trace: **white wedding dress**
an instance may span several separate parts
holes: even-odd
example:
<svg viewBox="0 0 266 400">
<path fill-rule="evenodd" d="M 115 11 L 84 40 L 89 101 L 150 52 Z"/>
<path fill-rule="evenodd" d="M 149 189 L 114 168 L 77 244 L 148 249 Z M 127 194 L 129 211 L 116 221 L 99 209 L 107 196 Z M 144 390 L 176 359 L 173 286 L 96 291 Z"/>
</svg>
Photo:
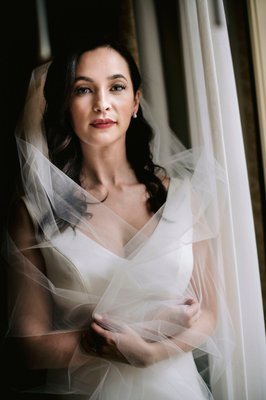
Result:
<svg viewBox="0 0 266 400">
<path fill-rule="evenodd" d="M 29 389 L 31 392 L 60 394 L 69 399 L 82 395 L 91 400 L 210 400 L 213 396 L 201 376 L 213 387 L 223 374 L 234 347 L 234 337 L 224 289 L 224 263 L 219 234 L 227 197 L 227 181 L 225 171 L 214 158 L 210 143 L 194 149 L 185 149 L 167 126 L 162 129 L 155 126 L 154 119 L 144 107 L 144 115 L 155 133 L 151 146 L 154 164 L 164 167 L 170 179 L 166 202 L 139 231 L 85 190 L 61 170 L 50 162 L 43 124 L 44 100 L 43 89 L 49 63 L 33 71 L 23 115 L 16 131 L 17 148 L 21 169 L 21 180 L 24 201 L 36 229 L 36 237 L 32 238 L 32 248 L 18 248 L 8 234 L 3 252 L 9 269 L 9 319 L 8 336 L 17 338 L 41 335 L 41 343 L 45 343 L 46 335 L 76 331 L 89 328 L 95 312 L 120 326 L 126 325 L 147 341 L 160 342 L 169 352 L 170 346 L 176 347 L 168 358 L 145 368 L 137 367 L 133 354 L 128 354 L 119 341 L 115 344 L 130 364 L 109 361 L 101 357 L 84 354 L 84 361 L 80 364 L 80 351 L 75 351 L 66 370 L 49 369 L 45 386 Z M 188 329 L 183 319 L 190 299 L 197 299 L 205 317 Z M 51 362 L 62 355 L 64 345 L 50 356 L 49 340 L 47 360 Z M 167 153 L 161 142 L 161 131 L 170 140 Z M 179 310 L 173 319 L 165 316 L 171 307 Z M 45 262 L 44 271 L 39 264 L 41 251 Z M 35 248 L 39 257 L 27 257 L 28 249 L 35 255 Z M 181 349 L 187 346 L 196 350 L 185 352 Z M 172 337 L 177 337 L 181 341 L 173 343 Z M 137 204 L 132 213 L 138 213 Z"/>
<path fill-rule="evenodd" d="M 189 183 L 172 177 L 168 191 L 167 200 L 161 211 L 161 216 L 152 218 L 130 241 L 130 256 L 121 256 L 100 244 L 78 228 L 74 230 L 69 227 L 60 235 L 55 235 L 47 246 L 42 246 L 41 250 L 45 258 L 47 278 L 56 303 L 68 327 L 77 326 L 84 317 L 84 312 L 91 317 L 93 312 L 108 315 L 117 320 L 129 323 L 133 328 L 143 334 L 143 325 L 154 322 L 157 305 L 167 304 L 186 297 L 193 270 L 192 237 L 191 220 L 188 224 L 189 217 L 187 196 Z M 68 371 L 49 371 L 47 384 L 54 387 L 67 387 L 70 392 L 86 394 L 88 399 L 119 400 L 200 400 L 213 398 L 197 370 L 191 351 L 185 352 L 180 351 L 174 356 L 145 368 L 141 368 L 97 357 L 88 356 L 81 367 L 69 366 Z M 29 212 L 34 219 L 30 203 L 25 200 Z M 186 223 L 182 222 L 179 217 L 186 214 Z M 162 329 L 171 331 L 174 327 L 170 326 Z M 142 238 L 141 246 L 138 245 L 140 233 Z M 142 241 L 145 232 L 146 240 Z"/>
</svg>

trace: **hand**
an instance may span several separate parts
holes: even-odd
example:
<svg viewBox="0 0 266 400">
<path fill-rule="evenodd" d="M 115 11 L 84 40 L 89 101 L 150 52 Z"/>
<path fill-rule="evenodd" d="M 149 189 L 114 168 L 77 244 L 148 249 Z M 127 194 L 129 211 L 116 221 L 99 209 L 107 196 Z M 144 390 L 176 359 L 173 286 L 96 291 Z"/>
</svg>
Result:
<svg viewBox="0 0 266 400">
<path fill-rule="evenodd" d="M 125 362 L 138 367 L 145 367 L 151 364 L 152 356 L 150 343 L 148 343 L 132 329 L 126 325 L 120 325 L 104 317 L 95 314 L 94 320 L 91 326 L 92 331 L 97 335 L 100 344 L 98 347 L 97 353 L 101 356 L 116 361 Z"/>
<path fill-rule="evenodd" d="M 155 320 L 160 320 L 168 322 L 175 324 L 180 328 L 191 328 L 194 324 L 199 318 L 201 314 L 200 305 L 197 299 L 193 298 L 185 300 L 183 304 L 178 304 L 174 305 L 166 306 L 159 311 L 155 316 Z"/>
</svg>

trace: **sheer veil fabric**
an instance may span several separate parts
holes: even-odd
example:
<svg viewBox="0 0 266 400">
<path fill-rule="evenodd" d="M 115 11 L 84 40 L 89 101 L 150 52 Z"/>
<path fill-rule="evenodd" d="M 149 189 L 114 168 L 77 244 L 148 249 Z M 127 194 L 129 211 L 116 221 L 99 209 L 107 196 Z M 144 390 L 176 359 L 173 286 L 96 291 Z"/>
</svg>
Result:
<svg viewBox="0 0 266 400">
<path fill-rule="evenodd" d="M 170 357 L 147 368 L 139 368 L 133 354 L 124 349 L 118 332 L 116 337 L 118 348 L 127 360 L 125 364 L 85 354 L 82 362 L 77 363 L 75 350 L 67 369 L 49 369 L 46 385 L 31 390 L 43 392 L 85 394 L 91 399 L 147 399 L 153 393 L 157 393 L 152 399 L 196 399 L 213 398 L 204 380 L 214 383 L 223 373 L 233 348 L 233 336 L 223 283 L 225 266 L 222 261 L 222 252 L 219 246 L 219 230 L 226 207 L 226 178 L 222 168 L 213 157 L 211 149 L 204 143 L 197 149 L 185 149 L 168 127 L 164 127 L 165 133 L 171 136 L 171 146 L 167 155 L 161 152 L 159 131 L 149 113 L 147 104 L 142 100 L 144 115 L 153 126 L 154 136 L 152 147 L 154 162 L 166 168 L 170 178 L 166 202 L 139 231 L 128 224 L 120 216 L 73 181 L 49 161 L 47 148 L 41 120 L 45 106 L 43 87 L 49 63 L 36 69 L 32 74 L 24 111 L 16 133 L 18 153 L 20 161 L 23 187 L 23 199 L 36 229 L 36 240 L 32 247 L 40 250 L 45 260 L 46 272 L 42 271 L 25 256 L 27 249 L 17 248 L 8 235 L 6 252 L 11 273 L 9 323 L 8 335 L 15 337 L 36 337 L 89 328 L 94 313 L 106 316 L 117 326 L 127 326 L 147 341 L 163 343 Z M 202 311 L 210 309 L 216 322 L 208 334 L 193 327 L 185 327 L 182 318 L 187 306 L 187 299 L 198 298 Z M 26 330 L 23 321 L 27 321 L 29 301 L 27 294 L 29 287 L 39 290 L 49 306 L 41 307 L 37 301 L 34 305 L 45 322 L 37 329 L 29 323 Z M 175 318 L 170 317 L 168 311 L 177 303 L 181 306 Z M 58 219 L 70 223 L 66 229 L 59 229 Z M 193 351 L 184 352 L 178 342 L 193 347 Z M 199 372 L 193 369 L 192 354 L 196 360 Z M 125 240 L 121 241 L 121 231 Z M 179 341 L 172 341 L 177 336 Z"/>
</svg>

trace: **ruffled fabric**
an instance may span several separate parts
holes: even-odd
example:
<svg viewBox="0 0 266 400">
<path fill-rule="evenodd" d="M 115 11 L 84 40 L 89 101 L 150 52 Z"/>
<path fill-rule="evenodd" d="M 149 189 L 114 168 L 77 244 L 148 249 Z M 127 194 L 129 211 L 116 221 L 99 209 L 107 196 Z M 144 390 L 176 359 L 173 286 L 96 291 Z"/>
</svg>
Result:
<svg viewBox="0 0 266 400">
<path fill-rule="evenodd" d="M 41 337 L 88 329 L 94 315 L 98 314 L 108 321 L 115 334 L 117 346 L 127 362 L 121 363 L 84 353 L 81 361 L 79 347 L 73 353 L 69 365 L 64 369 L 48 368 L 46 385 L 31 389 L 38 392 L 84 394 L 89 399 L 113 400 L 182 399 L 212 399 L 209 385 L 214 384 L 222 375 L 233 350 L 233 334 L 223 284 L 224 266 L 219 236 L 219 232 L 226 204 L 226 178 L 223 170 L 213 157 L 211 149 L 203 143 L 202 148 L 185 150 L 171 132 L 172 141 L 169 154 L 161 153 L 159 136 L 155 133 L 153 148 L 156 163 L 166 168 L 170 181 L 166 202 L 139 231 L 126 222 L 115 212 L 79 186 L 49 161 L 40 121 L 44 107 L 42 91 L 47 65 L 33 73 L 24 115 L 17 131 L 17 142 L 24 193 L 23 200 L 34 224 L 36 236 L 31 249 L 39 250 L 45 262 L 45 272 L 27 258 L 27 249 L 17 248 L 8 235 L 6 251 L 11 276 L 10 287 L 10 315 L 8 335 L 19 338 Z M 163 345 L 169 355 L 166 359 L 146 368 L 139 366 L 135 351 L 130 352 L 123 342 L 123 329 L 127 329 L 145 340 Z M 202 314 L 206 315 L 206 325 L 210 324 L 210 329 L 200 330 L 197 325 L 187 328 L 184 322 L 189 300 L 194 298 L 199 301 Z M 43 302 L 34 304 L 45 323 L 37 328 L 29 323 L 25 330 L 25 322 L 30 316 L 28 293 L 29 287 L 42 295 Z M 68 222 L 68 228 L 60 230 L 58 220 Z M 173 316 L 171 310 L 179 304 L 178 312 Z M 54 361 L 55 366 L 57 355 L 53 353 Z M 123 232 L 123 242 L 119 232 Z"/>
</svg>

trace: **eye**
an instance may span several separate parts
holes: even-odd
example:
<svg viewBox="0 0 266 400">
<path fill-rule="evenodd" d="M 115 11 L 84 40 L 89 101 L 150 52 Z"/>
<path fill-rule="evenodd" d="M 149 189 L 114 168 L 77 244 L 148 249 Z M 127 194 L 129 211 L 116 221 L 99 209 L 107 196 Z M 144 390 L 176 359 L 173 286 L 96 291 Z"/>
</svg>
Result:
<svg viewBox="0 0 266 400">
<path fill-rule="evenodd" d="M 127 87 L 125 85 L 121 84 L 115 84 L 111 87 L 111 91 L 112 91 L 118 92 L 123 90 Z"/>
<path fill-rule="evenodd" d="M 74 89 L 74 94 L 78 95 L 79 96 L 86 95 L 84 94 L 92 93 L 92 90 L 90 88 L 86 87 L 78 87 Z"/>
</svg>

